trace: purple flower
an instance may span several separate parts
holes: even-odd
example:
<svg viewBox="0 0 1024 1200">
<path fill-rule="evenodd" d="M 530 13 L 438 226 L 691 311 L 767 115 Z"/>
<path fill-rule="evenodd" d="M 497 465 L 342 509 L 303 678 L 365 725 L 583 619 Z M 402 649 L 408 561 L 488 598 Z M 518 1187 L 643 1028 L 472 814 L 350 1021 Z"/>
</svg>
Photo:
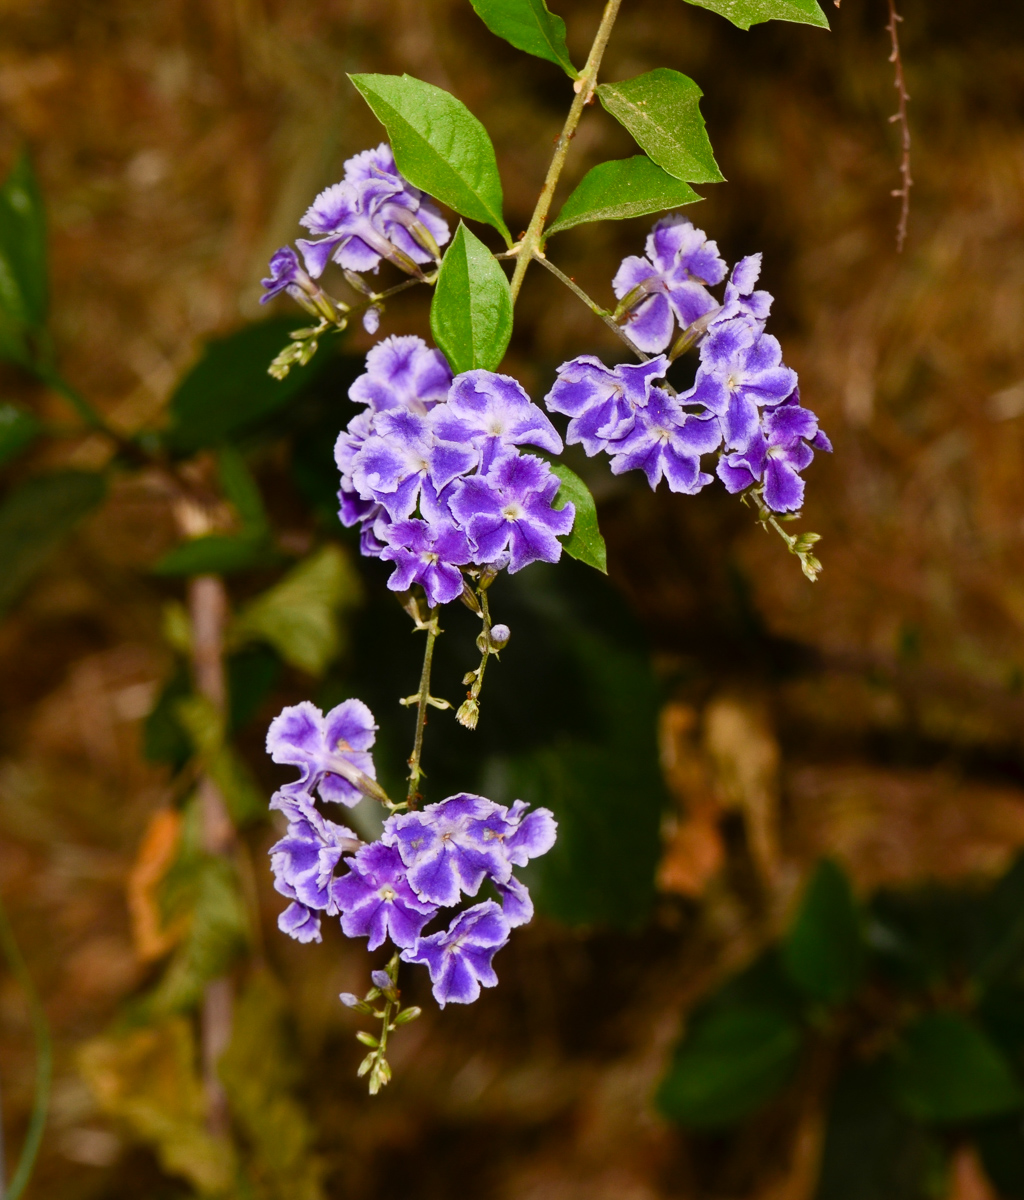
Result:
<svg viewBox="0 0 1024 1200">
<path fill-rule="evenodd" d="M 510 862 L 516 866 L 525 866 L 529 860 L 547 853 L 555 843 L 557 832 L 557 824 L 551 811 L 545 807 L 529 811 L 529 806 L 521 800 L 516 800 L 506 815 L 508 829 L 503 835 L 503 843 Z"/>
<path fill-rule="evenodd" d="M 521 385 L 512 377 L 478 369 L 462 373 L 454 379 L 445 405 L 434 413 L 435 428 L 439 437 L 452 441 L 470 443 L 481 452 L 480 470 L 485 473 L 499 454 L 522 444 L 533 445 L 559 455 L 563 448 L 561 438 L 543 411 L 533 403 Z"/>
<path fill-rule="evenodd" d="M 571 417 L 567 432 L 567 443 L 572 444 L 582 443 L 588 456 L 609 448 L 609 442 L 622 438 L 632 430 L 637 410 L 647 405 L 651 390 L 652 380 L 663 377 L 668 367 L 668 359 L 663 355 L 642 364 L 622 364 L 610 369 L 594 356 L 586 355 L 560 365 L 556 382 L 544 400 L 550 411 L 562 413 Z"/>
<path fill-rule="evenodd" d="M 630 298 L 626 319 L 626 331 L 633 342 L 646 353 L 657 353 L 667 348 L 672 338 L 675 318 L 683 328 L 717 306 L 706 285 L 719 284 L 726 274 L 726 267 L 718 252 L 716 243 L 710 240 L 685 217 L 675 214 L 656 223 L 646 241 L 646 257 L 629 256 L 623 261 L 613 281 L 613 289 L 618 299 Z"/>
<path fill-rule="evenodd" d="M 760 408 L 780 404 L 792 393 L 797 383 L 797 373 L 781 364 L 781 346 L 775 337 L 762 333 L 744 317 L 737 317 L 714 326 L 701 345 L 699 366 L 694 386 L 679 399 L 685 404 L 702 404 L 719 418 L 727 450 L 745 450 L 758 429 Z"/>
<path fill-rule="evenodd" d="M 755 291 L 754 287 L 761 271 L 762 254 L 758 253 L 739 260 L 734 266 L 726 286 L 723 307 L 710 319 L 709 328 L 740 315 L 755 325 L 759 333 L 763 331 L 773 298 L 767 291 Z"/>
<path fill-rule="evenodd" d="M 450 232 L 447 223 L 425 196 L 398 173 L 390 147 L 384 142 L 377 149 L 366 151 L 345 162 L 345 179 L 321 192 L 300 222 L 320 239 L 297 241 L 310 275 L 317 279 L 331 259 L 352 271 L 376 270 L 383 256 L 407 270 L 415 264 L 434 261 L 436 248 L 449 240 Z"/>
<path fill-rule="evenodd" d="M 476 466 L 477 454 L 472 448 L 437 438 L 429 416 L 398 409 L 375 414 L 373 431 L 352 459 L 352 476 L 355 489 L 361 497 L 381 503 L 393 519 L 402 519 L 411 515 L 420 501 L 423 516 L 434 519 L 444 516 L 443 506 L 437 503 L 438 494 L 458 476 Z"/>
<path fill-rule="evenodd" d="M 429 605 L 445 604 L 457 598 L 463 592 L 463 576 L 458 567 L 471 561 L 472 555 L 466 534 L 449 522 L 429 523 L 420 519 L 409 519 L 391 524 L 386 531 L 387 546 L 379 553 L 382 559 L 397 564 L 387 583 L 392 591 L 407 591 L 415 582 L 423 585 Z"/>
<path fill-rule="evenodd" d="M 504 884 L 495 885 L 501 902 L 503 915 L 511 928 L 527 924 L 533 919 L 534 907 L 528 888 L 513 876 Z"/>
<path fill-rule="evenodd" d="M 308 700 L 286 708 L 271 722 L 265 745 L 273 761 L 300 767 L 302 776 L 285 790 L 292 792 L 317 790 L 322 798 L 354 806 L 363 795 L 345 776 L 353 768 L 375 780 L 375 769 L 369 749 L 374 744 L 376 728 L 372 714 L 364 702 L 349 698 L 325 715 Z"/>
<path fill-rule="evenodd" d="M 558 562 L 562 548 L 557 538 L 571 532 L 576 513 L 571 501 L 559 510 L 551 506 L 561 483 L 546 462 L 533 456 L 510 454 L 496 460 L 486 475 L 473 476 L 460 482 L 453 491 L 449 506 L 458 523 L 467 531 L 474 548 L 474 562 L 491 563 L 499 559 L 507 548 L 510 552 L 508 569 L 511 574 L 536 560 Z"/>
<path fill-rule="evenodd" d="M 461 894 L 475 895 L 486 876 L 502 884 L 511 876 L 511 866 L 501 838 L 507 827 L 507 810 L 483 797 L 462 793 L 418 811 L 398 814 L 386 822 L 382 842 L 396 847 L 408 871 L 409 883 L 422 900 L 446 907 L 456 904 Z"/>
<path fill-rule="evenodd" d="M 637 469 L 643 470 L 653 490 L 664 476 L 671 491 L 694 495 L 714 478 L 700 470 L 700 455 L 718 448 L 722 439 L 719 423 L 711 413 L 696 415 L 685 412 L 678 398 L 659 388 L 653 388 L 646 408 L 639 411 L 633 430 L 624 439 L 608 447 L 612 454 L 611 469 L 614 475 Z"/>
<path fill-rule="evenodd" d="M 321 942 L 320 919 L 315 912 L 298 902 L 293 902 L 278 917 L 278 927 L 280 931 L 290 936 L 301 943 Z"/>
<path fill-rule="evenodd" d="M 271 869 L 275 877 L 275 890 L 290 899 L 298 901 L 308 908 L 333 912 L 330 890 L 333 874 L 343 854 L 358 850 L 360 843 L 351 830 L 326 820 L 313 810 L 307 815 L 290 822 L 285 835 L 269 849 Z"/>
<path fill-rule="evenodd" d="M 294 299 L 300 300 L 307 295 L 315 292 L 316 288 L 309 276 L 302 268 L 294 251 L 290 246 L 285 246 L 275 252 L 269 262 L 270 277 L 261 280 L 265 293 L 259 302 L 266 303 L 284 290 Z"/>
<path fill-rule="evenodd" d="M 362 323 L 365 331 L 371 335 L 375 335 L 379 329 L 381 316 L 381 309 L 376 306 L 370 306 L 363 312 Z"/>
<path fill-rule="evenodd" d="M 495 901 L 486 901 L 459 914 L 446 931 L 420 939 L 414 948 L 403 952 L 402 957 L 405 961 L 423 963 L 429 967 L 434 997 L 442 1008 L 449 1002 L 470 1003 L 479 998 L 481 987 L 494 987 L 498 981 L 492 965 L 493 955 L 507 943 L 510 925 Z"/>
<path fill-rule="evenodd" d="M 348 394 L 354 402 L 365 404 L 375 412 L 400 408 L 423 414 L 446 398 L 452 381 L 451 369 L 440 351 L 429 348 L 421 338 L 410 335 L 388 337 L 377 343 L 366 355 L 366 372 L 352 383 Z"/>
<path fill-rule="evenodd" d="M 350 937 L 368 936 L 368 950 L 376 950 L 388 936 L 397 947 L 406 948 L 413 946 L 423 927 L 437 911 L 437 906 L 419 897 L 409 884 L 406 868 L 398 851 L 391 845 L 376 842 L 362 848 L 353 858 L 346 860 L 351 868 L 349 873 L 334 881 L 331 887 L 331 899 L 341 913 L 342 930 Z"/>
<path fill-rule="evenodd" d="M 791 400 L 764 413 L 760 428 L 752 439 L 746 451 L 733 453 L 720 458 L 718 473 L 728 491 L 735 493 L 764 481 L 764 504 L 773 511 L 786 512 L 798 510 L 802 506 L 805 484 L 799 473 L 812 462 L 815 449 L 831 452 L 831 444 L 825 434 L 819 430 L 816 414 L 800 406 L 797 391 Z"/>
</svg>

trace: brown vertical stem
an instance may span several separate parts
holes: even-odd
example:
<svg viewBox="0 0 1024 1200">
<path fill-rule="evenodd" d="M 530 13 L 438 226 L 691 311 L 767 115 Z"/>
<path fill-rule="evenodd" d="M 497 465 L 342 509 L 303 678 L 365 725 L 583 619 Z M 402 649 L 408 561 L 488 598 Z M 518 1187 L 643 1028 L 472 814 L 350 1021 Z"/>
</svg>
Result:
<svg viewBox="0 0 1024 1200">
<path fill-rule="evenodd" d="M 192 663 L 196 690 L 223 713 L 226 705 L 227 693 L 224 665 L 224 632 L 228 611 L 226 591 L 221 577 L 207 575 L 193 578 L 189 583 L 188 598 L 192 635 Z M 202 1068 L 207 1104 L 207 1120 L 210 1132 L 221 1136 L 229 1131 L 229 1115 L 226 1095 L 216 1066 L 231 1040 L 233 999 L 231 980 L 226 976 L 208 982 L 204 992 L 201 1019 Z M 204 774 L 200 780 L 197 793 L 200 807 L 204 850 L 212 856 L 229 853 L 234 841 L 234 829 L 221 792 L 211 778 Z"/>
<path fill-rule="evenodd" d="M 901 137 L 901 187 L 892 191 L 892 196 L 901 200 L 901 209 L 897 232 L 897 251 L 902 252 L 907 233 L 910 201 L 910 190 L 913 184 L 910 162 L 911 139 L 907 111 L 907 105 L 910 98 L 907 92 L 898 35 L 898 24 L 904 19 L 897 13 L 895 0 L 888 0 L 889 21 L 886 27 L 891 39 L 891 49 L 889 60 L 894 66 L 894 83 L 898 96 L 898 110 L 888 119 L 899 125 Z"/>
</svg>

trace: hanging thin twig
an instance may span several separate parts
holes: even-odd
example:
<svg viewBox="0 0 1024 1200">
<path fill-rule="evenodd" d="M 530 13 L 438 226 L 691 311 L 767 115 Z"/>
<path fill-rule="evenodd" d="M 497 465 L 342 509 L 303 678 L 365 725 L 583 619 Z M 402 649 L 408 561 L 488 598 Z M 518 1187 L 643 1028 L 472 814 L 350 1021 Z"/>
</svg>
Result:
<svg viewBox="0 0 1024 1200">
<path fill-rule="evenodd" d="M 907 114 L 907 105 L 910 98 L 907 92 L 898 36 L 898 24 L 904 19 L 897 13 L 895 0 L 888 0 L 889 22 L 886 27 L 891 37 L 891 50 L 889 61 L 894 64 L 894 83 L 898 96 L 898 111 L 889 118 L 891 123 L 899 123 L 902 147 L 900 170 L 902 183 L 899 188 L 892 191 L 891 196 L 901 198 L 901 209 L 897 232 L 897 251 L 901 253 L 906 238 L 910 203 L 910 189 L 913 184 L 910 166 L 911 139 Z"/>
</svg>

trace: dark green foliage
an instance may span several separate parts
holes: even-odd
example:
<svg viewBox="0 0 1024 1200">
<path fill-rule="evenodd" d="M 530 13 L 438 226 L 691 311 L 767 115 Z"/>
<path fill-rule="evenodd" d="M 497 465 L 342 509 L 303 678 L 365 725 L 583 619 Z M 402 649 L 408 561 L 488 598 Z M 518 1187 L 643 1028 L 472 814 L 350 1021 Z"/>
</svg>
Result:
<svg viewBox="0 0 1024 1200">
<path fill-rule="evenodd" d="M 863 973 L 864 957 L 860 916 L 846 875 L 834 861 L 824 860 L 818 864 L 783 944 L 783 956 L 790 977 L 811 998 L 824 1004 L 837 1004 L 848 1000 L 859 985 Z"/>
<path fill-rule="evenodd" d="M 4 567 L 0 588 L 0 613 L 10 606 L 78 522 L 101 502 L 106 492 L 106 480 L 102 474 L 79 471 L 64 471 L 32 478 L 10 493 L 0 506 L 0 560 Z"/>
<path fill-rule="evenodd" d="M 815 0 L 687 0 L 687 2 L 720 14 L 740 28 L 746 30 L 753 24 L 774 20 L 780 20 L 808 24 L 828 29 L 828 20 Z"/>
<path fill-rule="evenodd" d="M 923 1200 L 933 1192 L 929 1185 L 938 1160 L 938 1145 L 894 1104 L 887 1065 L 879 1064 L 849 1066 L 839 1079 L 831 1099 L 816 1200 Z"/>
<path fill-rule="evenodd" d="M 588 487 L 574 472 L 561 462 L 552 463 L 553 472 L 563 481 L 555 499 L 554 507 L 559 510 L 569 501 L 575 505 L 575 517 L 572 529 L 561 541 L 567 554 L 607 575 L 607 553 L 604 539 L 599 529 L 596 505 Z"/>
<path fill-rule="evenodd" d="M 646 215 L 696 202 L 702 199 L 688 184 L 671 175 L 645 155 L 639 155 L 626 159 L 601 163 L 590 170 L 567 199 L 557 218 L 546 231 L 548 235 L 588 222 L 611 219 L 624 219 Z"/>
<path fill-rule="evenodd" d="M 165 685 L 143 725 L 143 754 L 147 761 L 165 763 L 177 771 L 186 764 L 193 752 L 191 739 L 177 717 L 176 710 L 177 704 L 191 693 L 191 684 L 188 671 L 181 663 L 175 673 Z"/>
<path fill-rule="evenodd" d="M 696 1018 L 679 1046 L 656 1096 L 659 1109 L 668 1117 L 692 1128 L 715 1128 L 732 1124 L 764 1105 L 794 1076 L 803 1038 L 798 1023 L 776 1008 L 749 1003 L 716 1007 Z"/>
<path fill-rule="evenodd" d="M 570 78 L 576 79 L 578 73 L 571 62 L 565 42 L 566 30 L 562 18 L 550 12 L 545 0 L 470 0 L 474 9 L 490 30 L 518 49 L 549 61 L 562 68 Z"/>
<path fill-rule="evenodd" d="M 1019 1112 L 986 1123 L 975 1131 L 975 1141 L 986 1173 L 998 1191 L 1001 1200 L 1024 1200 L 1024 1118 Z"/>
<path fill-rule="evenodd" d="M 291 400 L 308 385 L 325 366 L 329 356 L 323 347 L 306 367 L 295 366 L 283 380 L 276 380 L 267 373 L 267 366 L 290 341 L 290 332 L 303 322 L 298 317 L 275 319 L 248 326 L 229 336 L 209 342 L 199 360 L 175 390 L 170 403 L 170 426 L 165 435 L 166 444 L 173 453 L 185 455 L 218 444 L 243 432 Z"/>
<path fill-rule="evenodd" d="M 236 733 L 253 718 L 263 702 L 275 687 L 281 675 L 282 665 L 280 658 L 268 645 L 255 644 L 233 654 L 227 660 L 228 687 L 229 697 L 228 728 L 230 733 Z"/>
<path fill-rule="evenodd" d="M 28 155 L 23 153 L 16 161 L 0 189 L 0 357 L 28 365 L 34 357 L 27 340 L 27 334 L 40 334 L 45 324 L 48 302 L 46 224 L 42 199 Z"/>
<path fill-rule="evenodd" d="M 513 310 L 511 294 L 505 273 L 486 246 L 460 222 L 454 238 L 444 255 L 430 310 L 431 329 L 437 346 L 443 351 L 454 373 L 480 368 L 493 371 L 497 369 L 505 353 L 512 332 Z"/>
<path fill-rule="evenodd" d="M 0 406 L 0 466 L 19 454 L 33 442 L 40 432 L 40 424 L 33 414 L 18 406 L 4 402 Z"/>
<path fill-rule="evenodd" d="M 973 1021 L 957 1012 L 935 1012 L 923 1017 L 906 1030 L 893 1055 L 893 1085 L 901 1106 L 910 1115 L 923 1121 L 941 1124 L 956 1123 L 989 1117 L 1018 1108 L 1024 1101 L 1024 1095 L 1006 1060 L 995 1045 Z"/>
</svg>

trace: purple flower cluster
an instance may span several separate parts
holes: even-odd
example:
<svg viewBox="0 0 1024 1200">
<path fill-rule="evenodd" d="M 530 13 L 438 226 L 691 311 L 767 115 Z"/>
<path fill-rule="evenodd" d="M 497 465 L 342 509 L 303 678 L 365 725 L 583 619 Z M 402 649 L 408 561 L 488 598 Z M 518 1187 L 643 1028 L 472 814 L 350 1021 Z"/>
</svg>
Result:
<svg viewBox="0 0 1024 1200">
<path fill-rule="evenodd" d="M 395 564 L 388 586 L 402 592 L 418 582 L 432 605 L 446 603 L 463 593 L 463 565 L 506 567 L 511 573 L 536 560 L 557 562 L 562 550 L 558 538 L 570 532 L 576 511 L 570 502 L 558 510 L 552 505 L 561 482 L 544 460 L 518 450 L 523 444 L 560 454 L 563 443 L 549 419 L 512 377 L 477 369 L 453 377 L 444 357 L 415 336 L 382 339 L 367 355 L 367 371 L 350 387 L 350 399 L 365 406 L 338 437 L 334 454 L 341 476 L 340 515 L 343 524 L 360 526 L 362 552 Z"/>
<path fill-rule="evenodd" d="M 298 766 L 302 775 L 276 793 L 270 805 L 288 818 L 287 832 L 269 851 L 276 890 L 292 902 L 279 917 L 279 929 L 302 942 L 321 941 L 321 914 L 339 917 L 343 931 L 351 937 L 367 937 L 371 951 L 391 940 L 407 962 L 427 965 L 438 1004 L 473 1002 L 482 988 L 496 985 L 492 957 L 507 943 L 511 929 L 528 922 L 534 913 L 529 891 L 511 872 L 552 848 L 557 826 L 548 809 L 532 810 L 518 800 L 509 809 L 479 796 L 462 793 L 420 810 L 391 815 L 378 842 L 363 845 L 348 829 L 325 819 L 316 807 L 314 794 L 352 806 L 361 796 L 351 782 L 354 771 L 374 778 L 371 750 L 376 730 L 370 711 L 358 700 L 347 700 L 325 716 L 309 702 L 285 709 L 271 724 L 266 745 L 274 761 Z M 424 934 L 425 927 L 443 911 L 461 903 L 463 896 L 476 897 L 485 883 L 492 884 L 497 899 L 485 899 L 455 914 L 446 929 Z"/>
<path fill-rule="evenodd" d="M 772 297 L 755 288 L 760 270 L 760 255 L 747 256 L 733 267 L 720 305 L 707 289 L 723 281 L 727 270 L 715 244 L 685 218 L 676 215 L 657 222 L 646 243 L 647 256 L 625 258 L 612 284 L 621 302 L 619 316 L 631 340 L 643 351 L 657 356 L 639 365 L 606 366 L 590 355 L 563 364 L 546 402 L 549 410 L 570 416 L 567 442 L 582 444 L 587 454 L 609 453 L 613 474 L 643 469 L 653 489 L 664 477 L 672 491 L 694 494 L 713 480 L 701 466 L 701 456 L 719 450 L 717 473 L 730 493 L 756 488 L 767 509 L 794 512 L 803 502 L 804 482 L 800 474 L 812 461 L 815 449 L 832 450 L 812 411 L 800 406 L 796 372 L 783 365 L 779 340 L 764 331 Z M 700 360 L 693 388 L 681 395 L 655 382 L 664 378 L 671 359 L 664 353 L 677 336 L 677 329 L 699 346 Z"/>
</svg>

